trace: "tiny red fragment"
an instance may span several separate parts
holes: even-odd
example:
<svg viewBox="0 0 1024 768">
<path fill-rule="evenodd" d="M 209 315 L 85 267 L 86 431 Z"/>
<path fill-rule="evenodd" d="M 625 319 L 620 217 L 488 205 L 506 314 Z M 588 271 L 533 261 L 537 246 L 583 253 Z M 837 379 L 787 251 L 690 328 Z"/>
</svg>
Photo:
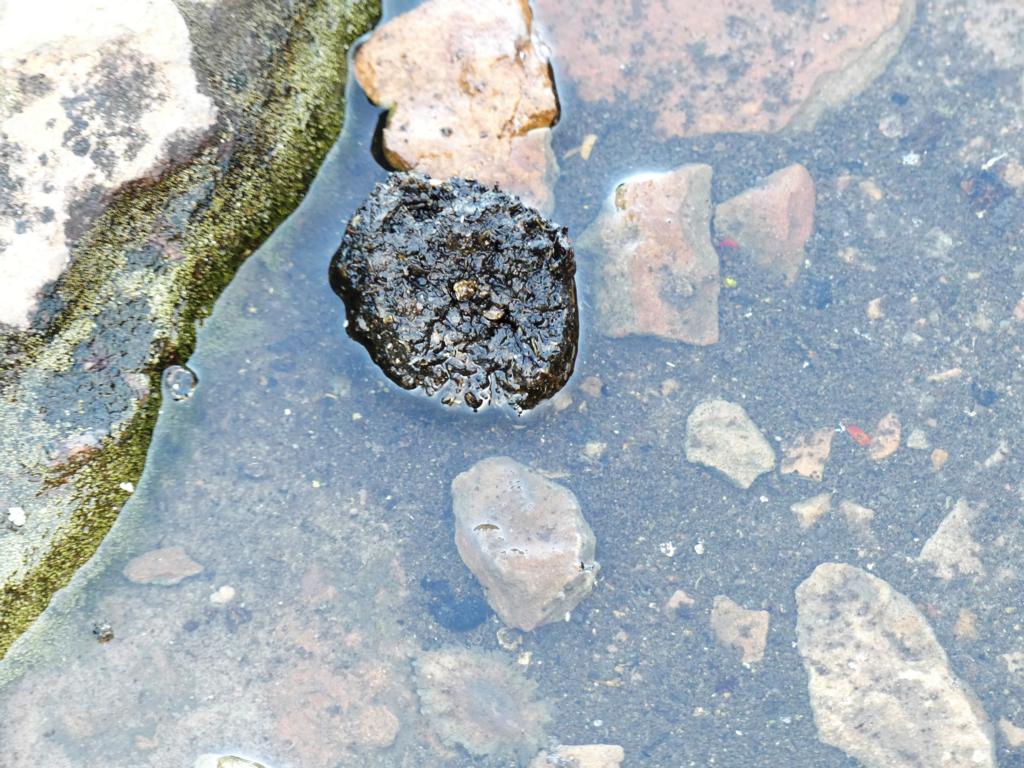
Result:
<svg viewBox="0 0 1024 768">
<path fill-rule="evenodd" d="M 861 428 L 855 425 L 843 425 L 844 429 L 851 438 L 860 446 L 867 446 L 872 442 L 872 438 Z"/>
<path fill-rule="evenodd" d="M 739 245 L 737 241 L 731 238 L 724 238 L 718 241 L 719 248 L 720 247 L 732 249 L 738 248 Z"/>
</svg>

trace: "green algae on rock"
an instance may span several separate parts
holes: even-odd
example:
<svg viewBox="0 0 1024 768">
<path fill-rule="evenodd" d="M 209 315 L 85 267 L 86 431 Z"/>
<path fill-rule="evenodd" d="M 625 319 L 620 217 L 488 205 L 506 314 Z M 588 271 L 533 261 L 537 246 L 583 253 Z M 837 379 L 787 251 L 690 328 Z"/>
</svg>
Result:
<svg viewBox="0 0 1024 768">
<path fill-rule="evenodd" d="M 346 304 L 349 334 L 366 347 L 374 361 L 390 379 L 405 389 L 421 388 L 429 396 L 437 394 L 445 405 L 463 404 L 475 410 L 485 405 L 506 403 L 519 412 L 532 408 L 561 389 L 572 373 L 577 350 L 579 325 L 574 277 L 575 261 L 565 229 L 556 226 L 512 196 L 465 179 L 432 180 L 422 174 L 394 174 L 376 187 L 350 220 L 342 242 L 331 263 L 330 284 Z"/>
<path fill-rule="evenodd" d="M 237 267 L 297 204 L 341 126 L 344 102 L 341 96 L 348 48 L 378 17 L 377 3 L 366 0 L 305 0 L 286 9 L 275 4 L 221 0 L 209 4 L 184 4 L 181 10 L 193 48 L 190 60 L 199 91 L 216 106 L 216 123 L 192 141 L 169 142 L 164 162 L 106 192 L 70 203 L 70 265 L 42 294 L 25 328 L 0 328 L 0 426 L 0 507 L 25 509 L 25 525 L 0 530 L 0 654 L 5 650 L 97 547 L 140 476 L 159 403 L 160 374 L 165 365 L 186 360 L 194 346 L 198 326 Z M 123 92 L 141 72 L 112 59 L 100 64 L 114 92 Z M 104 91 L 91 81 L 97 105 L 102 108 Z"/>
</svg>

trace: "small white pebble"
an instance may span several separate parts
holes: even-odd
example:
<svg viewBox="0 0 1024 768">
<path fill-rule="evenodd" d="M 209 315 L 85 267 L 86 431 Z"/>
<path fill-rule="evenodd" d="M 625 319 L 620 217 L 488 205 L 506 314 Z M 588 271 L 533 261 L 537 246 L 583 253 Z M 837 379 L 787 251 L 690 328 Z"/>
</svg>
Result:
<svg viewBox="0 0 1024 768">
<path fill-rule="evenodd" d="M 704 541 L 700 540 L 693 547 L 694 552 L 698 555 L 703 555 L 705 551 Z"/>
<path fill-rule="evenodd" d="M 133 493 L 135 489 L 134 483 L 130 482 L 123 482 L 118 485 L 119 489 L 127 493 Z"/>
<path fill-rule="evenodd" d="M 24 525 L 27 519 L 26 511 L 20 507 L 10 507 L 8 510 L 8 520 L 10 524 L 16 527 L 20 527 Z"/>
<path fill-rule="evenodd" d="M 919 166 L 921 162 L 921 155 L 916 152 L 910 152 L 902 156 L 902 161 L 903 165 L 913 167 Z"/>
<path fill-rule="evenodd" d="M 362 419 L 363 417 L 361 413 L 357 412 L 354 412 L 351 417 L 353 421 L 358 421 Z"/>
<path fill-rule="evenodd" d="M 210 595 L 210 603 L 217 605 L 222 605 L 227 603 L 234 599 L 236 592 L 234 588 L 229 585 L 223 585 Z"/>
<path fill-rule="evenodd" d="M 674 557 L 677 552 L 677 549 L 673 541 L 669 540 L 670 541 L 663 542 L 658 545 L 660 552 L 667 557 Z"/>
<path fill-rule="evenodd" d="M 285 416 L 291 416 L 293 411 L 289 408 L 285 408 L 283 412 Z"/>
</svg>

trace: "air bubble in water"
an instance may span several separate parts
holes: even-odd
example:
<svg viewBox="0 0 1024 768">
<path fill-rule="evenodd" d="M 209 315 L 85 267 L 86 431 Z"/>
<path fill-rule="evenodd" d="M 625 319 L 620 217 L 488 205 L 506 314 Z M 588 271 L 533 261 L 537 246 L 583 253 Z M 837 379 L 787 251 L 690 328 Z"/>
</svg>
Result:
<svg viewBox="0 0 1024 768">
<path fill-rule="evenodd" d="M 165 370 L 163 375 L 164 385 L 173 399 L 179 401 L 187 399 L 192 395 L 198 382 L 196 374 L 186 366 L 178 365 L 172 365 Z"/>
</svg>

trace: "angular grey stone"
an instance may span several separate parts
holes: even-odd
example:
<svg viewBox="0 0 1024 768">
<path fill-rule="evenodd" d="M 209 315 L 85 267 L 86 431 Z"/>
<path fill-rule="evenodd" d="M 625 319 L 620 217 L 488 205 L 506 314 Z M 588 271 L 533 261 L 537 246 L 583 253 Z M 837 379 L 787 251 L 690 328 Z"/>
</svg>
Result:
<svg viewBox="0 0 1024 768">
<path fill-rule="evenodd" d="M 774 450 L 741 406 L 724 400 L 708 400 L 698 405 L 688 417 L 685 448 L 687 460 L 716 469 L 721 472 L 738 487 L 746 489 L 762 474 L 773 470 L 776 459 Z"/>
<path fill-rule="evenodd" d="M 993 737 L 990 722 L 969 688 L 950 671 L 948 659 L 927 622 L 910 599 L 893 589 L 888 583 L 854 566 L 827 562 L 819 566 L 796 590 L 798 647 L 809 677 L 809 695 L 820 739 L 840 749 L 869 768 L 991 768 L 995 765 Z"/>
<path fill-rule="evenodd" d="M 599 566 L 594 560 L 596 541 L 573 493 L 508 457 L 491 457 L 481 461 L 454 479 L 452 487 L 456 545 L 463 560 L 483 586 L 490 605 L 506 624 L 528 631 L 540 625 L 560 619 L 591 591 Z"/>
</svg>

